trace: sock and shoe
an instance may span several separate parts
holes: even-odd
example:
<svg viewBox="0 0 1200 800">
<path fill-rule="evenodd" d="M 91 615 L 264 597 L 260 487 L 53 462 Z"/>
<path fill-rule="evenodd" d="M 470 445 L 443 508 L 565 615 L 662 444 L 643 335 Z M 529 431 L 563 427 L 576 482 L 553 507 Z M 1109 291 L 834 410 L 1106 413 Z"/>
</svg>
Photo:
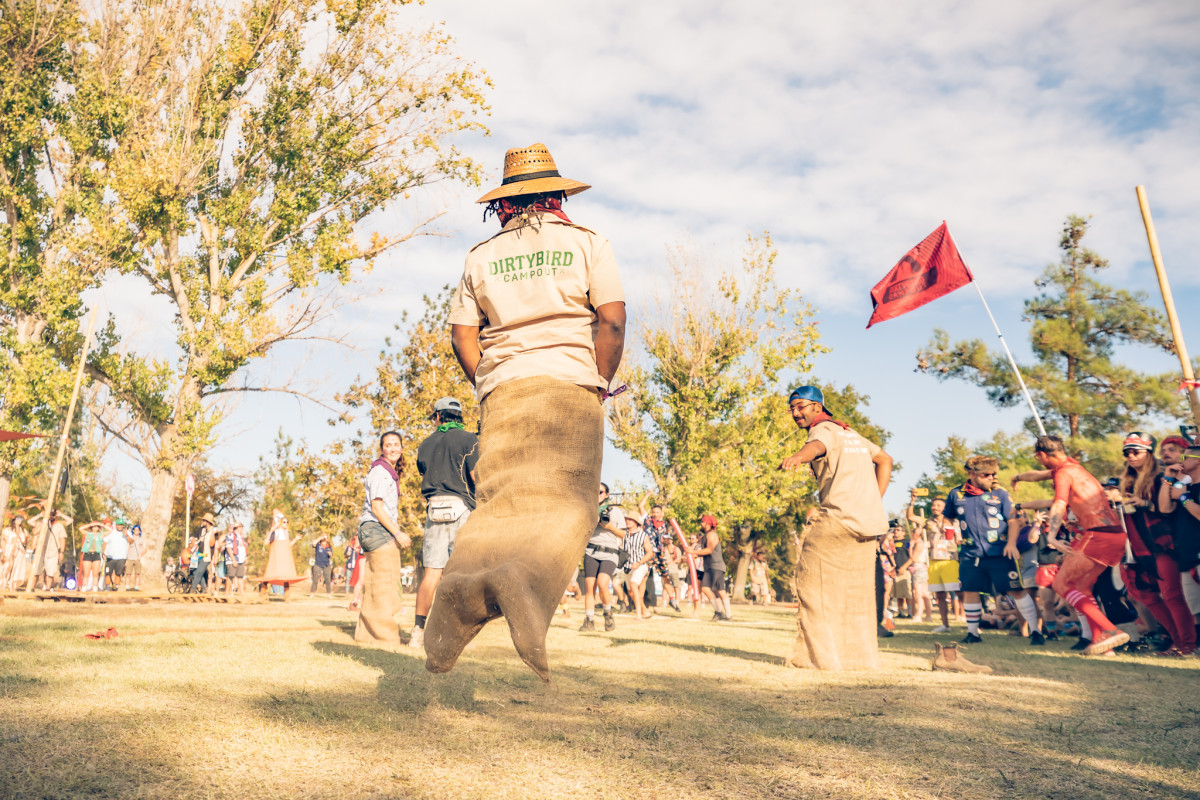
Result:
<svg viewBox="0 0 1200 800">
<path fill-rule="evenodd" d="M 1020 598 L 1012 598 L 1022 618 L 1030 627 L 1030 644 L 1036 646 L 1044 645 L 1045 639 L 1043 635 L 1039 630 L 1039 623 L 1036 603 L 1031 595 L 1027 593 Z"/>
<path fill-rule="evenodd" d="M 585 610 L 585 619 L 578 630 L 583 631 L 595 631 L 595 626 L 594 618 L 595 616 L 595 608 L 591 607 L 587 607 Z"/>
<path fill-rule="evenodd" d="M 603 610 L 604 627 L 605 631 L 611 631 L 615 629 L 615 622 L 613 608 L 606 606 Z"/>
<path fill-rule="evenodd" d="M 964 657 L 958 644 L 954 643 L 947 645 L 935 643 L 935 654 L 932 664 L 932 670 L 938 670 L 980 674 L 989 674 L 993 672 L 992 668 L 985 665 L 973 663 Z"/>
<path fill-rule="evenodd" d="M 883 624 L 879 624 L 878 627 L 877 636 L 880 638 L 890 638 L 895 636 L 894 632 L 886 628 Z"/>
<path fill-rule="evenodd" d="M 423 643 L 424 631 L 427 615 L 415 615 L 415 624 L 409 641 L 408 646 L 415 649 L 419 649 L 423 648 Z"/>
<path fill-rule="evenodd" d="M 982 641 L 979 635 L 979 630 L 983 607 L 981 603 L 972 603 L 964 602 L 963 606 L 966 618 L 967 628 L 967 636 L 960 641 L 963 643 L 977 643 Z"/>
<path fill-rule="evenodd" d="M 943 624 L 936 627 L 932 630 L 932 633 L 937 634 L 950 633 L 951 629 L 947 624 Z"/>
</svg>

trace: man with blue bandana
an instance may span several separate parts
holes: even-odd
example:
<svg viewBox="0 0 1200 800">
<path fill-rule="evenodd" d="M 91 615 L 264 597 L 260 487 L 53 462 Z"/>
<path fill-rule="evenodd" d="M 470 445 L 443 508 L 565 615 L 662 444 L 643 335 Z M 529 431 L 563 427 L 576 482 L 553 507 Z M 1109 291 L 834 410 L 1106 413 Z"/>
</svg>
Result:
<svg viewBox="0 0 1200 800">
<path fill-rule="evenodd" d="M 797 635 L 788 662 L 790 666 L 836 671 L 852 669 L 876 669 L 879 665 L 875 608 L 874 565 L 877 538 L 887 532 L 888 523 L 881 499 L 890 481 L 893 460 L 882 449 L 830 415 L 818 386 L 802 386 L 790 392 L 789 410 L 797 426 L 808 430 L 808 440 L 798 453 L 783 460 L 778 469 L 792 471 L 809 464 L 817 484 L 820 504 L 800 535 L 796 579 L 798 599 Z"/>
</svg>

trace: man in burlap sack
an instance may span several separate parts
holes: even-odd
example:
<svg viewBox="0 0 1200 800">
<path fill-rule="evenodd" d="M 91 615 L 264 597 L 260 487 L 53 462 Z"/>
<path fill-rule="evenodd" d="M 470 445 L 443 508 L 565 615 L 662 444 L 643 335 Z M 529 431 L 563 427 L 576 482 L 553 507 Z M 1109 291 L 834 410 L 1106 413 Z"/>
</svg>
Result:
<svg viewBox="0 0 1200 800">
<path fill-rule="evenodd" d="M 790 392 L 789 407 L 797 426 L 808 430 L 808 440 L 798 453 L 783 460 L 781 470 L 796 470 L 809 463 L 817 482 L 820 504 L 801 533 L 795 583 L 798 600 L 797 635 L 787 664 L 795 667 L 827 670 L 876 669 L 879 665 L 873 570 L 877 537 L 887 533 L 888 521 L 881 500 L 891 478 L 892 459 L 878 446 L 831 416 L 823 403 L 823 394 L 817 386 L 802 386 Z"/>
<path fill-rule="evenodd" d="M 411 547 L 411 538 L 400 530 L 398 501 L 400 477 L 405 469 L 402 440 L 398 433 L 390 431 L 382 435 L 380 442 L 380 457 L 373 462 L 364 481 L 365 499 L 357 534 L 365 558 L 364 577 L 364 594 L 354 637 L 356 641 L 397 646 L 401 644 L 399 623 L 397 617 L 401 609 L 400 589 L 401 549 Z"/>
<path fill-rule="evenodd" d="M 427 621 L 424 642 L 429 670 L 442 673 L 452 668 L 465 646 L 488 621 L 504 615 L 520 657 L 545 681 L 549 673 L 544 639 L 554 612 L 598 520 L 596 489 L 600 482 L 603 436 L 602 403 L 619 364 L 624 345 L 624 298 L 612 249 L 605 237 L 571 222 L 561 207 L 565 198 L 590 187 L 561 177 L 546 146 L 539 144 L 506 152 L 503 183 L 480 199 L 501 223 L 501 232 L 470 250 L 451 310 L 452 344 L 466 376 L 475 386 L 482 410 L 476 508 L 458 534 Z"/>
</svg>

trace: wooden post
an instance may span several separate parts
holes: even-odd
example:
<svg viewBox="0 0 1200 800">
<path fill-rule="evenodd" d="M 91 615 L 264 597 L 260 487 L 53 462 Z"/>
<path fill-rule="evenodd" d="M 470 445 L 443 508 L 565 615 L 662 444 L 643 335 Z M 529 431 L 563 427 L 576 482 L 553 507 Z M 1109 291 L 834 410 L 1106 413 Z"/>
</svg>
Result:
<svg viewBox="0 0 1200 800">
<path fill-rule="evenodd" d="M 48 539 L 53 534 L 50 518 L 54 503 L 69 436 L 69 432 L 82 382 L 87 357 L 97 317 L 97 310 L 93 309 L 79 359 L 73 390 L 64 424 L 46 503 L 42 511 L 42 534 L 38 543 L 34 562 L 28 576 L 25 589 L 27 593 L 32 592 L 38 571 L 43 565 Z"/>
<path fill-rule="evenodd" d="M 1151 256 L 1153 262 L 1175 346 L 1181 365 L 1183 377 L 1186 381 L 1195 381 L 1195 376 L 1186 345 L 1178 320 L 1169 283 L 1163 264 L 1159 245 L 1144 186 L 1139 185 L 1135 188 L 1147 235 Z M 1189 387 L 1187 393 L 1192 413 L 1194 424 L 1200 426 L 1200 393 L 1195 387 Z"/>
</svg>

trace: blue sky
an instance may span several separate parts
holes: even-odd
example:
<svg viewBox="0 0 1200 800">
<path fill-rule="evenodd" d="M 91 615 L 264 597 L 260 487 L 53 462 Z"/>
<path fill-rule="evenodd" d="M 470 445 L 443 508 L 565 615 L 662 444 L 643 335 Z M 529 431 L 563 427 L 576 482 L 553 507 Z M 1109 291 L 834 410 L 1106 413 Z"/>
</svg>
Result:
<svg viewBox="0 0 1200 800">
<path fill-rule="evenodd" d="M 938 326 L 955 338 L 995 336 L 970 288 L 866 332 L 870 287 L 945 218 L 1019 360 L 1029 357 L 1020 308 L 1042 268 L 1057 258 L 1058 233 L 1067 214 L 1092 214 L 1088 244 L 1112 261 L 1106 280 L 1159 297 L 1133 188 L 1145 184 L 1192 354 L 1200 354 L 1200 274 L 1189 257 L 1200 248 L 1200 7 L 1180 2 L 967 4 L 957 3 L 734 4 L 711 2 L 552 4 L 445 2 L 404 11 L 414 25 L 443 21 L 461 56 L 484 67 L 494 82 L 489 137 L 464 137 L 458 144 L 498 181 L 506 148 L 546 142 L 563 173 L 595 187 L 567 204 L 572 218 L 609 236 L 622 266 L 633 319 L 649 304 L 646 288 L 662 285 L 668 246 L 691 243 L 717 263 L 735 261 L 747 235 L 769 231 L 779 249 L 778 277 L 817 308 L 823 343 L 833 350 L 815 363 L 820 379 L 853 384 L 872 397 L 870 414 L 894 434 L 889 449 L 904 466 L 886 500 L 894 509 L 950 433 L 980 439 L 1021 425 L 1021 410 L 996 411 L 978 389 L 913 373 L 915 352 Z M 480 219 L 476 188 L 439 185 L 371 220 L 379 229 L 407 230 L 412 219 L 442 210 L 441 237 L 423 239 L 393 251 L 360 283 L 333 327 L 348 336 L 354 349 L 285 346 L 256 371 L 300 375 L 330 395 L 371 367 L 398 314 L 419 309 L 420 297 L 458 279 L 466 249 L 492 232 Z M 329 412 L 277 397 L 259 395 L 232 409 L 213 462 L 250 471 L 281 429 L 318 446 L 339 433 L 324 424 Z M 127 317 L 132 336 L 161 337 L 169 321 L 127 282 L 106 286 L 102 302 Z M 637 467 L 609 447 L 604 473 L 614 480 L 639 478 Z M 1148 371 L 1178 368 L 1170 356 L 1136 351 L 1127 355 Z M 121 480 L 146 483 L 133 467 L 121 466 Z"/>
</svg>

